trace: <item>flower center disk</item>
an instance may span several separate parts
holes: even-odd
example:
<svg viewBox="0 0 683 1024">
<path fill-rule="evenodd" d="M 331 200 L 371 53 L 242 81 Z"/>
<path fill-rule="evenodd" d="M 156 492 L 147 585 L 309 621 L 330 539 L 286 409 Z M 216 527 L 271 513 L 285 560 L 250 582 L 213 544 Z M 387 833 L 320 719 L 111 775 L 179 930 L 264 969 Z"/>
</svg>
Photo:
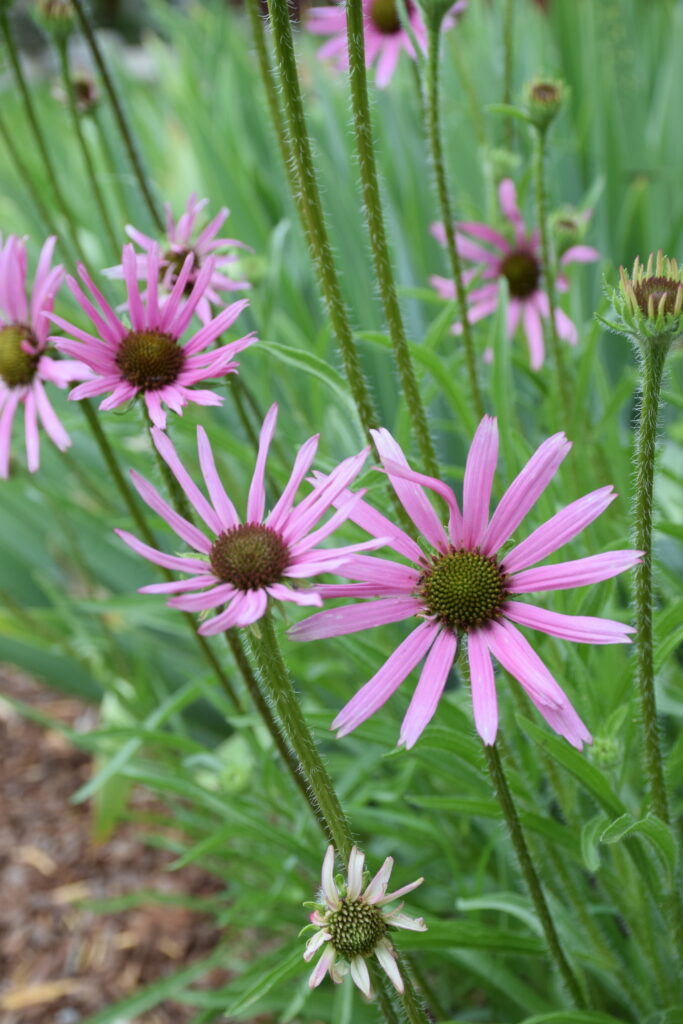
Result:
<svg viewBox="0 0 683 1024">
<path fill-rule="evenodd" d="M 504 258 L 500 266 L 500 271 L 507 279 L 511 296 L 520 299 L 525 299 L 537 290 L 540 277 L 540 267 L 533 255 L 525 251 L 518 250 L 512 252 Z"/>
<path fill-rule="evenodd" d="M 22 343 L 27 341 L 31 346 L 37 349 L 37 341 L 31 330 L 23 325 L 15 324 L 0 328 L 0 377 L 9 388 L 23 386 L 30 384 L 34 377 L 39 359 L 39 352 L 29 353 L 22 348 Z"/>
<path fill-rule="evenodd" d="M 156 330 L 132 331 L 122 340 L 115 360 L 124 378 L 131 384 L 144 391 L 157 390 L 175 382 L 184 366 L 185 354 L 173 336 Z"/>
<path fill-rule="evenodd" d="M 633 289 L 639 308 L 644 315 L 649 315 L 649 303 L 652 299 L 654 315 L 658 316 L 660 301 L 664 298 L 663 313 L 674 313 L 678 294 L 683 285 L 679 282 L 663 276 L 654 276 L 633 284 Z"/>
<path fill-rule="evenodd" d="M 210 555 L 211 569 L 222 582 L 231 584 L 241 591 L 257 590 L 279 581 L 290 560 L 289 549 L 278 533 L 263 524 L 243 524 L 220 534 L 214 543 Z"/>
<path fill-rule="evenodd" d="M 343 899 L 340 908 L 327 918 L 326 929 L 331 936 L 332 945 L 337 952 L 349 959 L 359 956 L 369 956 L 386 933 L 387 925 L 381 911 L 377 906 L 358 900 Z"/>
<path fill-rule="evenodd" d="M 486 557 L 477 551 L 453 550 L 445 555 L 435 556 L 432 565 L 421 575 L 418 586 L 418 592 L 425 604 L 428 612 L 444 625 L 454 630 L 463 630 L 483 624 L 500 616 L 502 607 L 506 597 L 505 576 L 495 559 Z"/>
<path fill-rule="evenodd" d="M 370 19 L 377 30 L 386 34 L 395 34 L 401 30 L 401 24 L 395 0 L 374 0 L 370 7 Z M 408 4 L 407 8 L 410 12 L 410 7 Z"/>
</svg>

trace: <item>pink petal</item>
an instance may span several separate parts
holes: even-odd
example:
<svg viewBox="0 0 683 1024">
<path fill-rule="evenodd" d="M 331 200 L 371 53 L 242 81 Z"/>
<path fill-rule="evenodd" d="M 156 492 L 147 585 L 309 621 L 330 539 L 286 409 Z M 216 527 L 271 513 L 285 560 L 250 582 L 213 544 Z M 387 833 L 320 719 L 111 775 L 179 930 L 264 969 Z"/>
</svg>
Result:
<svg viewBox="0 0 683 1024">
<path fill-rule="evenodd" d="M 199 559 L 169 555 L 155 549 L 140 541 L 125 530 L 115 529 L 114 532 L 135 552 L 155 564 L 168 569 L 192 573 L 200 573 L 204 575 L 209 567 L 207 562 Z"/>
<path fill-rule="evenodd" d="M 435 713 L 455 657 L 457 646 L 457 636 L 449 630 L 442 630 L 437 636 L 425 661 L 420 678 L 401 726 L 399 744 L 405 744 L 406 749 L 411 749 L 417 741 Z"/>
<path fill-rule="evenodd" d="M 43 426 L 50 439 L 60 451 L 64 451 L 70 447 L 71 442 L 69 436 L 57 416 L 40 381 L 35 381 L 33 391 L 35 398 L 38 415 Z"/>
<path fill-rule="evenodd" d="M 205 636 L 215 635 L 228 629 L 239 625 L 244 608 L 247 595 L 243 592 L 239 592 L 232 600 L 225 611 L 214 617 L 203 622 L 199 627 L 197 631 L 200 635 Z"/>
<path fill-rule="evenodd" d="M 306 962 L 310 961 L 321 946 L 331 938 L 330 934 L 321 929 L 313 935 L 307 943 L 303 957 Z"/>
<path fill-rule="evenodd" d="M 491 490 L 498 457 L 498 431 L 496 418 L 485 416 L 477 428 L 468 454 L 465 471 L 463 494 L 463 542 L 465 547 L 472 548 L 480 545 L 488 524 L 489 509 Z"/>
<path fill-rule="evenodd" d="M 598 617 L 569 615 L 558 613 L 517 601 L 511 601 L 503 605 L 503 614 L 509 619 L 517 623 L 570 641 L 594 644 L 631 643 L 630 634 L 635 632 L 633 627 L 616 621 Z"/>
<path fill-rule="evenodd" d="M 559 307 L 555 311 L 555 320 L 558 336 L 569 344 L 575 346 L 578 342 L 578 334 L 576 326 L 566 313 Z"/>
<path fill-rule="evenodd" d="M 155 446 L 159 453 L 171 470 L 194 509 L 207 526 L 218 535 L 222 530 L 222 524 L 216 513 L 193 481 L 181 462 L 175 448 L 167 434 L 157 428 L 152 428 L 151 432 Z"/>
<path fill-rule="evenodd" d="M 347 881 L 347 897 L 353 901 L 357 900 L 361 893 L 365 857 L 363 853 L 354 846 L 351 851 L 349 858 Z"/>
<path fill-rule="evenodd" d="M 310 988 L 314 988 L 320 985 L 328 971 L 334 962 L 335 958 L 335 951 L 331 944 L 328 944 L 310 976 L 309 981 Z"/>
<path fill-rule="evenodd" d="M 411 481 L 419 486 L 428 488 L 440 496 L 447 503 L 449 510 L 449 531 L 451 538 L 457 544 L 456 538 L 461 538 L 463 530 L 462 519 L 455 494 L 451 488 L 436 478 L 418 472 L 387 458 L 383 463 L 387 473 L 404 480 Z"/>
<path fill-rule="evenodd" d="M 266 523 L 273 528 L 277 528 L 282 525 L 292 506 L 295 495 L 305 476 L 316 454 L 320 435 L 317 434 L 307 440 L 301 447 L 297 454 L 289 480 L 279 499 L 276 503 L 268 517 Z"/>
<path fill-rule="evenodd" d="M 498 707 L 493 666 L 486 642 L 480 630 L 472 629 L 468 635 L 468 650 L 471 679 L 471 691 L 474 719 L 477 731 L 485 745 L 492 745 L 496 739 L 498 724 Z"/>
<path fill-rule="evenodd" d="M 257 458 L 248 496 L 247 511 L 247 522 L 254 523 L 260 523 L 263 518 L 265 507 L 265 487 L 264 482 L 266 462 L 270 445 L 277 421 L 278 407 L 275 402 L 266 414 L 260 434 Z"/>
<path fill-rule="evenodd" d="M 385 587 L 393 587 L 398 593 L 412 594 L 417 585 L 420 574 L 416 569 L 386 560 L 364 555 L 358 555 L 345 562 L 343 576 L 349 579 L 362 581 Z"/>
<path fill-rule="evenodd" d="M 214 585 L 216 581 L 216 576 L 207 574 L 183 579 L 151 584 L 138 588 L 138 593 L 151 594 L 161 594 L 187 592 Z"/>
<path fill-rule="evenodd" d="M 596 248 L 586 245 L 580 244 L 568 248 L 559 260 L 559 265 L 564 266 L 573 262 L 587 263 L 596 261 L 600 259 L 600 253 Z"/>
<path fill-rule="evenodd" d="M 35 397 L 33 391 L 29 390 L 25 402 L 24 414 L 25 422 L 25 438 L 27 461 L 27 467 L 30 473 L 36 472 L 39 468 L 39 447 L 40 443 L 39 438 Z"/>
<path fill-rule="evenodd" d="M 508 338 L 512 338 L 516 332 L 523 309 L 523 304 L 517 299 L 510 297 L 508 301 L 506 332 Z"/>
<path fill-rule="evenodd" d="M 288 637 L 294 641 L 305 641 L 321 639 L 353 633 L 407 619 L 423 611 L 422 602 L 412 597 L 391 597 L 360 604 L 355 604 L 333 609 L 327 609 L 296 624 L 288 630 Z"/>
<path fill-rule="evenodd" d="M 337 716 L 332 724 L 332 728 L 338 730 L 338 737 L 346 735 L 367 719 L 384 704 L 427 652 L 439 631 L 440 626 L 431 622 L 423 622 L 415 629 L 408 636 L 390 656 L 380 670 L 358 691 Z"/>
<path fill-rule="evenodd" d="M 487 225 L 480 222 L 458 222 L 457 226 L 458 230 L 488 243 L 500 249 L 504 253 L 509 252 L 510 248 L 509 242 L 504 236 Z"/>
<path fill-rule="evenodd" d="M 561 563 L 524 570 L 512 577 L 508 584 L 507 588 L 510 593 L 525 593 L 573 588 L 599 582 L 613 577 L 631 568 L 641 561 L 642 552 L 631 550 L 618 550 Z"/>
<path fill-rule="evenodd" d="M 167 603 L 169 607 L 192 613 L 205 611 L 219 607 L 234 598 L 237 592 L 235 587 L 230 584 L 221 584 L 201 593 L 182 594 L 176 597 L 171 598 Z"/>
<path fill-rule="evenodd" d="M 382 89 L 386 87 L 391 79 L 397 65 L 400 53 L 401 45 L 400 39 L 396 37 L 389 37 L 383 47 L 377 63 L 375 81 L 378 88 Z"/>
<path fill-rule="evenodd" d="M 514 183 L 511 179 L 507 178 L 502 181 L 499 186 L 499 200 L 502 213 L 508 219 L 515 229 L 517 242 L 524 239 L 525 231 L 524 223 L 517 202 L 517 192 Z"/>
<path fill-rule="evenodd" d="M 238 525 L 240 521 L 233 504 L 226 494 L 216 469 L 213 453 L 206 432 L 202 427 L 198 426 L 197 431 L 198 449 L 200 466 L 209 495 L 221 523 L 226 530 Z"/>
<path fill-rule="evenodd" d="M 571 444 L 562 433 L 557 433 L 542 443 L 506 491 L 494 512 L 481 544 L 482 553 L 487 556 L 494 555 L 510 537 L 540 496 L 547 486 L 571 448 Z"/>
<path fill-rule="evenodd" d="M 313 606 L 320 607 L 322 604 L 322 599 L 317 589 L 302 589 L 296 590 L 281 584 L 276 583 L 270 585 L 266 588 L 269 595 L 275 599 L 281 601 L 288 601 L 302 607 L 309 607 Z"/>
<path fill-rule="evenodd" d="M 531 367 L 535 372 L 543 366 L 545 353 L 543 329 L 538 310 L 530 300 L 526 300 L 522 304 L 524 328 L 529 347 L 531 362 Z"/>
<path fill-rule="evenodd" d="M 478 631 L 495 657 L 510 674 L 515 677 L 536 703 L 559 711 L 568 704 L 568 699 L 549 671 L 528 642 L 514 626 L 504 620 L 500 622 L 492 621 Z"/>
<path fill-rule="evenodd" d="M 420 485 L 400 477 L 388 470 L 389 478 L 398 497 L 416 527 L 437 550 L 444 552 L 448 549 L 448 540 L 443 527 Z M 370 430 L 383 465 L 388 460 L 406 469 L 410 470 L 406 457 L 398 444 L 387 429 L 383 428 L 379 430 Z"/>
<path fill-rule="evenodd" d="M 0 415 L 0 479 L 7 479 L 9 474 L 10 453 L 11 445 L 11 435 L 14 416 L 20 400 L 19 393 L 16 389 L 11 389 L 7 395 L 4 406 Z"/>
<path fill-rule="evenodd" d="M 175 533 L 202 554 L 210 555 L 212 548 L 212 543 L 200 530 L 177 513 L 159 494 L 153 486 L 136 472 L 132 470 L 130 474 L 136 489 L 146 504 L 156 512 L 173 529 Z"/>
<path fill-rule="evenodd" d="M 392 857 L 387 857 L 379 870 L 367 886 L 363 895 L 363 901 L 369 904 L 381 903 L 385 895 L 389 880 L 393 867 L 394 861 Z"/>
<path fill-rule="evenodd" d="M 334 910 L 338 909 L 340 905 L 339 893 L 334 878 L 334 864 L 335 856 L 334 847 L 331 843 L 327 849 L 322 868 L 321 880 L 323 895 L 328 906 Z"/>
<path fill-rule="evenodd" d="M 422 877 L 390 893 L 386 893 L 377 901 L 378 905 L 383 906 L 392 902 L 414 890 L 425 881 Z M 398 914 L 401 905 L 396 910 L 392 912 L 392 917 Z"/>
</svg>

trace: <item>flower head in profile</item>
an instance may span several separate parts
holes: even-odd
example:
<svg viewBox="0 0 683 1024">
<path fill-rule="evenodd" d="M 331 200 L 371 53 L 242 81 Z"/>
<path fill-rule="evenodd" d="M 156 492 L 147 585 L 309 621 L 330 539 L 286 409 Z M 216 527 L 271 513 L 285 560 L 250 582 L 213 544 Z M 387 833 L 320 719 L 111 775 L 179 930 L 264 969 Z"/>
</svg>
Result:
<svg viewBox="0 0 683 1024">
<path fill-rule="evenodd" d="M 388 857 L 371 882 L 364 878 L 364 855 L 355 846 L 351 851 L 346 882 L 334 878 L 334 847 L 330 845 L 324 858 L 319 899 L 310 921 L 318 929 L 308 942 L 303 957 L 309 962 L 320 948 L 324 950 L 310 977 L 310 988 L 318 987 L 328 972 L 335 983 L 339 983 L 348 970 L 356 986 L 370 999 L 372 992 L 366 959 L 374 955 L 399 993 L 403 993 L 404 985 L 389 935 L 394 928 L 425 932 L 426 926 L 422 918 L 413 918 L 402 912 L 403 902 L 390 911 L 384 908 L 418 887 L 424 879 L 419 879 L 391 893 L 386 892 L 393 866 L 393 858 Z"/>
<path fill-rule="evenodd" d="M 28 468 L 30 472 L 38 471 L 40 459 L 39 423 L 59 450 L 64 451 L 70 446 L 70 439 L 56 415 L 46 392 L 46 383 L 64 389 L 70 382 L 86 380 L 91 374 L 85 363 L 70 360 L 57 361 L 46 354 L 50 324 L 47 316 L 52 310 L 55 295 L 63 278 L 62 266 L 51 266 L 56 237 L 49 237 L 42 248 L 30 293 L 27 286 L 27 258 L 25 241 L 11 234 L 3 246 L 0 240 L 0 479 L 6 479 L 9 473 L 12 426 L 17 410 L 23 405 L 25 442 Z"/>
<path fill-rule="evenodd" d="M 194 385 L 211 378 L 219 378 L 237 371 L 236 354 L 256 341 L 253 333 L 217 348 L 208 348 L 233 323 L 248 304 L 247 299 L 235 302 L 182 342 L 196 308 L 209 284 L 213 271 L 213 260 L 205 262 L 188 295 L 184 295 L 195 262 L 192 253 L 187 255 L 170 294 L 164 297 L 160 295 L 161 252 L 156 245 L 146 255 L 146 289 L 144 297 L 139 293 L 137 261 L 133 246 L 129 244 L 123 248 L 123 264 L 128 295 L 129 327 L 122 321 L 93 282 L 83 266 L 79 265 L 79 275 L 91 297 L 86 295 L 74 277 L 66 277 L 69 287 L 81 307 L 93 323 L 95 333 L 89 333 L 53 313 L 51 319 L 66 331 L 71 337 L 53 339 L 60 351 L 78 357 L 92 369 L 95 378 L 75 388 L 68 397 L 77 400 L 109 393 L 99 406 L 103 410 L 111 410 L 141 395 L 154 425 L 164 429 L 166 424 L 164 405 L 179 414 L 190 401 L 200 405 L 222 405 L 223 399 L 212 390 L 200 389 Z"/>
<path fill-rule="evenodd" d="M 366 67 L 370 67 L 376 62 L 376 83 L 379 88 L 386 88 L 396 68 L 400 55 L 403 50 L 415 61 L 416 55 L 411 37 L 402 25 L 397 0 L 362 0 L 365 41 Z M 348 69 L 346 12 L 343 4 L 323 7 L 314 7 L 310 11 L 304 25 L 314 34 L 332 36 L 318 51 L 319 58 L 335 58 L 339 70 Z M 412 33 L 422 50 L 426 51 L 426 29 L 417 4 L 414 0 L 404 0 Z M 451 9 L 444 21 L 444 28 L 450 27 L 467 6 L 466 0 L 459 0 Z"/>
<path fill-rule="evenodd" d="M 224 207 L 200 230 L 197 224 L 198 218 L 209 202 L 206 198 L 199 201 L 194 193 L 189 198 L 185 209 L 176 222 L 169 203 L 165 203 L 166 237 L 160 260 L 160 286 L 166 293 L 172 290 L 189 254 L 193 255 L 192 267 L 185 284 L 185 294 L 189 293 L 206 261 L 212 259 L 212 271 L 196 307 L 197 316 L 204 325 L 211 320 L 213 306 L 224 305 L 223 293 L 249 289 L 249 283 L 232 278 L 228 270 L 239 261 L 235 249 L 250 249 L 237 239 L 218 236 L 230 210 Z M 147 269 L 146 255 L 159 243 L 131 225 L 126 225 L 126 234 L 144 251 L 136 256 L 137 277 L 144 280 Z M 118 265 L 105 271 L 106 275 L 113 278 L 125 277 L 124 265 Z"/>
<path fill-rule="evenodd" d="M 630 275 L 620 266 L 620 285 L 611 294 L 613 308 L 617 318 L 616 322 L 601 321 L 615 332 L 624 334 L 636 343 L 651 342 L 668 345 L 674 340 L 683 336 L 683 269 L 678 266 L 677 261 L 665 256 L 660 249 L 656 255 L 651 253 L 645 266 L 637 256 Z"/>
<path fill-rule="evenodd" d="M 318 544 L 332 534 L 347 518 L 364 492 L 349 496 L 325 524 L 314 528 L 362 469 L 369 448 L 341 463 L 329 476 L 325 485 L 314 490 L 296 506 L 294 502 L 296 493 L 310 467 L 319 443 L 317 434 L 304 443 L 296 457 L 289 481 L 269 514 L 265 515 L 265 465 L 277 418 L 277 405 L 271 406 L 261 429 L 258 455 L 248 495 L 246 519 L 243 523 L 222 485 L 206 433 L 200 426 L 197 431 L 199 462 L 209 500 L 203 494 L 181 462 L 171 441 L 160 429 L 151 430 L 156 447 L 207 530 L 199 529 L 172 509 L 150 483 L 133 471 L 131 477 L 141 497 L 194 552 L 188 556 L 168 555 L 145 544 L 124 530 L 115 531 L 133 550 L 155 564 L 187 574 L 185 579 L 143 587 L 140 592 L 178 594 L 167 603 L 186 612 L 206 612 L 227 606 L 199 627 L 199 633 L 209 636 L 235 626 L 244 627 L 264 616 L 269 598 L 304 605 L 322 605 L 316 589 L 295 589 L 289 583 L 339 569 L 346 559 L 365 549 L 379 547 L 383 541 L 371 541 L 339 548 L 317 548 Z"/>
<path fill-rule="evenodd" d="M 532 368 L 536 370 L 542 367 L 545 358 L 543 321 L 550 318 L 548 296 L 544 288 L 539 232 L 528 232 L 519 210 L 515 185 L 508 177 L 499 186 L 499 197 L 501 209 L 511 228 L 511 239 L 485 224 L 477 222 L 463 222 L 456 225 L 458 250 L 462 258 L 473 265 L 466 270 L 464 280 L 467 285 L 477 276 L 481 282 L 468 293 L 468 320 L 472 324 L 494 313 L 498 309 L 500 280 L 505 279 L 508 287 L 507 336 L 513 338 L 521 321 L 528 342 Z M 559 261 L 560 272 L 556 280 L 557 291 L 566 292 L 569 286 L 563 270 L 570 264 L 592 262 L 599 259 L 599 253 L 591 246 L 578 244 L 565 249 Z M 573 346 L 578 342 L 576 326 L 559 306 L 555 311 L 555 325 L 560 338 Z M 451 300 L 455 298 L 455 286 L 449 279 L 434 275 L 429 280 L 442 297 Z M 445 232 L 442 223 L 432 226 L 432 234 L 445 246 Z M 460 334 L 463 326 L 456 322 L 453 333 Z"/>
<path fill-rule="evenodd" d="M 426 655 L 418 684 L 401 727 L 400 742 L 412 747 L 434 714 L 459 646 L 466 637 L 475 725 L 485 745 L 496 741 L 498 710 L 492 656 L 518 681 L 547 723 L 579 750 L 591 736 L 557 682 L 517 626 L 523 626 L 571 641 L 593 644 L 627 643 L 633 628 L 608 619 L 562 614 L 517 600 L 521 595 L 583 586 L 611 578 L 638 563 L 641 551 L 619 550 L 544 566 L 537 564 L 574 538 L 612 503 L 616 495 L 610 486 L 603 487 L 567 505 L 510 550 L 503 550 L 557 471 L 572 446 L 561 432 L 543 442 L 503 495 L 492 516 L 488 513 L 498 451 L 497 420 L 485 416 L 476 432 L 466 461 L 462 515 L 454 492 L 441 481 L 411 470 L 399 445 L 385 429 L 373 433 L 383 466 L 403 507 L 428 546 L 427 551 L 363 500 L 353 508 L 350 518 L 372 535 L 394 535 L 388 545 L 407 560 L 408 565 L 368 556 L 354 557 L 338 572 L 356 583 L 321 586 L 322 597 L 357 597 L 361 602 L 317 613 L 288 631 L 294 640 L 310 640 L 352 633 L 392 622 L 414 619 L 420 620 L 386 662 L 339 713 L 332 726 L 345 736 L 378 710 Z M 428 499 L 424 489 L 434 492 L 449 510 L 446 528 Z"/>
</svg>

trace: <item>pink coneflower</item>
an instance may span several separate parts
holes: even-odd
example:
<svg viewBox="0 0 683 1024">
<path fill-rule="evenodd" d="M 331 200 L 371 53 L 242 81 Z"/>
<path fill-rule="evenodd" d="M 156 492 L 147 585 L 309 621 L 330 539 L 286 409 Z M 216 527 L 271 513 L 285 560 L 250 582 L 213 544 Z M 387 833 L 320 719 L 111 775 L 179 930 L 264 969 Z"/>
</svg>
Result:
<svg viewBox="0 0 683 1024">
<path fill-rule="evenodd" d="M 156 448 L 171 470 L 197 514 L 213 536 L 208 536 L 173 510 L 146 480 L 132 471 L 132 479 L 141 497 L 197 554 L 178 557 L 151 548 L 124 530 L 115 531 L 133 550 L 155 564 L 189 574 L 187 579 L 143 587 L 140 592 L 182 594 L 169 600 L 168 605 L 188 612 L 205 612 L 227 604 L 225 610 L 202 623 L 198 632 L 209 636 L 235 626 L 245 627 L 265 615 L 269 598 L 306 606 L 322 604 L 316 589 L 295 589 L 285 583 L 338 570 L 346 559 L 365 549 L 378 547 L 383 541 L 371 541 L 340 548 L 317 549 L 316 545 L 330 535 L 348 517 L 362 493 L 350 496 L 323 526 L 313 528 L 362 469 L 369 448 L 341 463 L 328 477 L 325 486 L 315 489 L 295 507 L 294 497 L 317 452 L 318 434 L 304 443 L 296 457 L 290 479 L 269 515 L 264 520 L 265 500 L 264 478 L 266 461 L 277 418 L 277 405 L 273 405 L 264 419 L 255 468 L 248 495 L 246 520 L 243 524 L 221 483 L 207 436 L 200 426 L 197 433 L 200 466 L 210 501 L 205 498 L 181 462 L 172 443 L 160 429 L 151 430 Z"/>
<path fill-rule="evenodd" d="M 202 323 L 208 323 L 212 317 L 211 306 L 223 305 L 222 293 L 248 289 L 250 283 L 233 279 L 225 270 L 239 261 L 235 252 L 220 251 L 238 248 L 250 251 L 250 247 L 236 239 L 216 237 L 230 213 L 224 206 L 213 219 L 198 233 L 196 223 L 198 216 L 208 203 L 208 199 L 199 200 L 193 192 L 188 201 L 185 210 L 176 223 L 169 203 L 164 205 L 167 228 L 167 236 L 160 262 L 160 286 L 166 293 L 171 291 L 188 255 L 192 253 L 194 260 L 191 272 L 186 282 L 185 291 L 189 292 L 206 260 L 212 258 L 213 270 L 204 292 L 196 306 L 196 313 Z M 136 255 L 137 277 L 142 280 L 146 277 L 147 263 L 146 255 L 159 243 L 131 225 L 126 225 L 126 233 L 144 252 Z M 105 270 L 105 274 L 112 278 L 122 278 L 126 275 L 122 264 Z"/>
<path fill-rule="evenodd" d="M 416 888 L 425 880 L 421 878 L 391 893 L 386 892 L 393 865 L 393 858 L 389 857 L 363 891 L 364 856 L 355 846 L 351 851 L 346 884 L 339 889 L 334 879 L 334 847 L 329 845 L 323 863 L 319 901 L 311 917 L 312 924 L 318 929 L 308 942 L 303 957 L 308 962 L 323 945 L 324 951 L 310 977 L 309 984 L 312 989 L 321 983 L 328 972 L 335 983 L 339 983 L 349 969 L 353 981 L 366 997 L 370 998 L 372 994 L 366 959 L 374 954 L 397 991 L 403 994 L 404 985 L 389 936 L 392 928 L 427 931 L 423 918 L 414 919 L 402 912 L 403 902 L 390 911 L 383 908 Z"/>
<path fill-rule="evenodd" d="M 370 67 L 377 60 L 376 83 L 379 88 L 385 88 L 394 74 L 402 49 L 414 60 L 416 56 L 412 40 L 402 25 L 396 0 L 362 0 L 364 21 L 366 67 Z M 321 58 L 336 58 L 336 65 L 341 71 L 348 68 L 346 13 L 343 3 L 332 6 L 311 8 L 304 24 L 311 33 L 332 36 L 319 50 L 317 55 Z M 411 29 L 421 50 L 426 51 L 426 30 L 417 4 L 411 0 L 406 0 L 406 8 Z M 443 26 L 450 27 L 467 6 L 466 0 L 460 0 L 451 8 Z"/>
<path fill-rule="evenodd" d="M 363 555 L 346 563 L 340 574 L 361 583 L 318 587 L 321 597 L 353 597 L 378 599 L 318 613 L 289 630 L 293 640 L 309 640 L 351 633 L 379 625 L 418 617 L 421 621 L 374 676 L 343 709 L 332 724 L 340 736 L 348 734 L 380 708 L 426 654 L 427 658 L 401 729 L 400 742 L 412 748 L 434 713 L 461 640 L 466 635 L 475 725 L 485 745 L 496 741 L 498 711 L 491 654 L 517 680 L 551 727 L 580 750 L 591 737 L 570 702 L 515 623 L 569 640 L 593 644 L 628 643 L 632 627 L 607 619 L 561 614 L 518 601 L 518 595 L 583 586 L 613 577 L 639 562 L 640 551 L 620 550 L 555 564 L 530 568 L 567 543 L 604 511 L 616 496 L 609 485 L 572 502 L 510 550 L 500 553 L 549 483 L 572 446 L 563 433 L 555 434 L 541 445 L 504 494 L 489 520 L 489 504 L 498 450 L 497 420 L 485 416 L 475 434 L 465 466 L 462 516 L 454 492 L 442 482 L 411 470 L 399 445 L 385 429 L 373 432 L 380 457 L 398 498 L 431 550 L 425 554 L 416 542 L 363 501 L 354 507 L 349 518 L 374 535 L 394 535 L 389 545 L 413 565 L 405 565 Z M 446 530 L 423 490 L 432 489 L 446 504 L 450 517 Z"/>
<path fill-rule="evenodd" d="M 50 383 L 63 390 L 69 382 L 87 379 L 91 372 L 83 363 L 70 360 L 56 361 L 45 354 L 48 338 L 49 323 L 47 316 L 52 310 L 54 298 L 63 278 L 62 266 L 50 267 L 56 240 L 54 236 L 47 239 L 40 254 L 29 301 L 27 297 L 27 262 L 25 241 L 11 234 L 3 246 L 0 238 L 0 478 L 7 479 L 9 472 L 11 436 L 14 417 L 20 405 L 24 405 L 25 439 L 28 470 L 34 473 L 39 467 L 39 421 L 57 448 L 64 452 L 70 445 L 70 439 L 56 415 L 45 390 L 45 383 Z"/>
<path fill-rule="evenodd" d="M 468 321 L 474 323 L 494 313 L 498 307 L 500 279 L 505 278 L 508 286 L 507 337 L 513 338 L 521 319 L 529 347 L 532 369 L 538 370 L 544 363 L 543 321 L 549 318 L 548 296 L 542 287 L 542 265 L 538 232 L 527 232 L 518 205 L 515 185 L 511 179 L 504 179 L 498 188 L 501 211 L 512 227 L 512 241 L 486 224 L 477 222 L 462 222 L 457 225 L 457 246 L 462 258 L 476 265 L 465 273 L 466 284 L 478 275 L 484 283 L 469 292 Z M 588 263 L 599 259 L 599 252 L 591 246 L 577 244 L 568 248 L 558 261 L 561 269 L 574 262 Z M 558 337 L 575 346 L 578 337 L 575 325 L 561 308 L 555 310 L 555 321 Z M 429 280 L 442 297 L 451 300 L 455 298 L 454 282 L 434 274 Z M 445 232 L 442 224 L 433 224 L 431 233 L 445 246 Z M 568 288 L 567 277 L 560 271 L 556 281 L 557 290 L 564 293 Z M 452 331 L 459 335 L 463 326 L 456 322 Z"/>
<path fill-rule="evenodd" d="M 137 282 L 137 260 L 131 244 L 123 248 L 123 264 L 128 295 L 127 304 L 131 326 L 125 326 L 93 282 L 83 266 L 79 264 L 79 275 L 94 300 L 87 297 L 73 277 L 67 277 L 67 283 L 78 302 L 95 326 L 97 337 L 52 314 L 51 319 L 71 335 L 71 339 L 53 338 L 60 351 L 76 356 L 93 369 L 96 378 L 75 388 L 68 397 L 77 400 L 111 392 L 100 404 L 101 410 L 110 410 L 142 395 L 153 423 L 163 429 L 167 423 L 163 403 L 179 415 L 188 402 L 204 405 L 220 405 L 224 400 L 213 391 L 194 387 L 201 381 L 225 376 L 238 370 L 233 356 L 257 340 L 253 334 L 207 351 L 208 346 L 230 327 L 248 304 L 247 300 L 238 301 L 227 307 L 181 345 L 181 340 L 213 274 L 213 260 L 206 261 L 186 298 L 184 293 L 195 260 L 192 253 L 187 256 L 170 294 L 163 298 L 159 295 L 161 254 L 158 246 L 153 246 L 146 255 L 146 287 L 144 299 L 140 294 Z"/>
</svg>

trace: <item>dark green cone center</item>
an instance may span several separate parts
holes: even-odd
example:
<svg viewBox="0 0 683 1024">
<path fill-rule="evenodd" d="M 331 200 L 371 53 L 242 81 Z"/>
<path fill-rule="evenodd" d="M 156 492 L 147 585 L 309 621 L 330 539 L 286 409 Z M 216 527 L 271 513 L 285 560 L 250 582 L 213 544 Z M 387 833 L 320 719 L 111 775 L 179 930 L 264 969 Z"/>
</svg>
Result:
<svg viewBox="0 0 683 1024">
<path fill-rule="evenodd" d="M 395 0 L 374 0 L 370 7 L 370 18 L 374 26 L 381 32 L 385 34 L 394 34 L 401 30 L 401 24 L 397 7 Z"/>
<path fill-rule="evenodd" d="M 332 945 L 337 952 L 349 959 L 359 956 L 365 957 L 370 955 L 387 932 L 387 925 L 378 906 L 355 900 L 343 899 L 340 908 L 329 916 L 326 927 L 331 936 Z"/>
<path fill-rule="evenodd" d="M 280 581 L 290 557 L 288 548 L 279 534 L 263 524 L 244 524 L 220 534 L 214 543 L 210 555 L 210 563 L 214 573 L 222 582 L 229 583 L 243 591 L 260 589 Z"/>
<path fill-rule="evenodd" d="M 507 278 L 510 294 L 513 298 L 524 299 L 534 293 L 537 289 L 540 277 L 540 268 L 538 262 L 532 254 L 524 250 L 515 250 L 505 257 L 500 266 L 500 272 Z"/>
<path fill-rule="evenodd" d="M 486 557 L 475 550 L 454 550 L 445 555 L 436 556 L 431 567 L 422 574 L 419 583 L 419 591 L 428 612 L 443 624 L 457 631 L 483 624 L 499 616 L 506 597 L 505 578 L 495 559 Z"/>
<path fill-rule="evenodd" d="M 14 324 L 0 328 L 0 376 L 8 388 L 23 386 L 30 384 L 35 374 L 39 358 L 38 354 L 29 354 L 21 347 L 23 342 L 28 341 L 33 347 L 37 346 L 37 342 L 31 330 L 26 325 Z"/>
<path fill-rule="evenodd" d="M 168 334 L 154 330 L 131 331 L 122 341 L 115 360 L 123 376 L 127 381 L 143 391 L 155 390 L 174 383 L 182 370 L 185 362 L 185 354 L 175 338 Z"/>
</svg>

